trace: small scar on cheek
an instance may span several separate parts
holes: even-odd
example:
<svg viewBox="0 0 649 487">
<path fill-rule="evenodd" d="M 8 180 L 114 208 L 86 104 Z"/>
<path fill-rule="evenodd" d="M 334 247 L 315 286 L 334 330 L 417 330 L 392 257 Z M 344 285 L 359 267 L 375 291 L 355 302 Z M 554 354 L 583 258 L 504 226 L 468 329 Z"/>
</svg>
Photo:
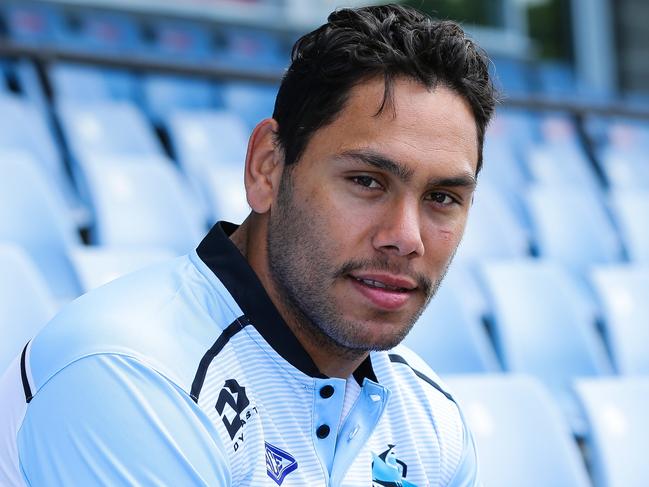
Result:
<svg viewBox="0 0 649 487">
<path fill-rule="evenodd" d="M 455 232 L 450 230 L 439 229 L 439 236 L 445 240 L 450 240 L 454 238 L 455 238 Z"/>
</svg>

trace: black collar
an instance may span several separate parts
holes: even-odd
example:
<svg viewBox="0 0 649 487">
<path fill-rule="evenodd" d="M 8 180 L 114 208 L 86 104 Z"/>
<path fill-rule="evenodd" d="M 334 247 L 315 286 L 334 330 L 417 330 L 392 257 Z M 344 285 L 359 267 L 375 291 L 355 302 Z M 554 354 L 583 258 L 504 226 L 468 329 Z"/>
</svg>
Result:
<svg viewBox="0 0 649 487">
<path fill-rule="evenodd" d="M 239 226 L 226 222 L 218 222 L 197 247 L 197 254 L 224 285 L 253 325 L 274 350 L 292 365 L 311 377 L 328 378 L 321 373 L 309 355 L 304 349 L 278 312 L 256 274 L 229 237 Z M 369 355 L 366 360 L 354 371 L 354 377 L 360 385 L 366 377 L 378 383 L 372 367 Z"/>
</svg>

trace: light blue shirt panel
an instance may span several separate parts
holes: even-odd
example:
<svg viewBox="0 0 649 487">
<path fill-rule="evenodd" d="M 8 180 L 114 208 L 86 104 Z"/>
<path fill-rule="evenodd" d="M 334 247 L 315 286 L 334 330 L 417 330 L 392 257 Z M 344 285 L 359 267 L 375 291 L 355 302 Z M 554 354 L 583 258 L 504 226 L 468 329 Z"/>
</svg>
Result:
<svg viewBox="0 0 649 487">
<path fill-rule="evenodd" d="M 447 487 L 482 487 L 482 483 L 479 481 L 477 456 L 474 439 L 470 431 L 467 429 L 466 422 L 463 417 L 464 431 L 464 444 L 462 456 L 456 472 Z"/>
<path fill-rule="evenodd" d="M 136 357 L 189 392 L 200 360 L 225 328 L 240 315 L 241 311 L 219 280 L 213 277 L 206 286 L 206 277 L 188 257 L 184 256 L 129 275 L 88 293 L 64 308 L 32 341 L 29 359 L 30 371 L 36 391 L 53 375 L 73 361 L 92 354 L 115 353 Z"/>
<path fill-rule="evenodd" d="M 73 363 L 54 376 L 32 400 L 18 437 L 19 454 L 22 472 L 28 485 L 67 486 L 77 485 L 136 486 L 231 486 L 227 456 L 218 434 L 211 422 L 187 394 L 159 374 L 131 358 L 118 355 L 94 355 Z"/>
</svg>

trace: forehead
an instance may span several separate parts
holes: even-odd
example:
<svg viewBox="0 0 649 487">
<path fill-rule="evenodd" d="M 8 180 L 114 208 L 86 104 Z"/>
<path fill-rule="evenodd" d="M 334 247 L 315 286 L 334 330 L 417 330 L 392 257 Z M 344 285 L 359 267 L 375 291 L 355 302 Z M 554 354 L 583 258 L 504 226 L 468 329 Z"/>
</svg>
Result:
<svg viewBox="0 0 649 487">
<path fill-rule="evenodd" d="M 405 164 L 418 166 L 424 164 L 427 169 L 433 170 L 438 167 L 457 166 L 458 171 L 476 173 L 478 153 L 476 124 L 468 103 L 451 89 L 441 85 L 432 90 L 413 80 L 401 78 L 395 80 L 391 102 L 378 114 L 384 98 L 384 82 L 382 78 L 375 78 L 357 85 L 350 91 L 346 104 L 334 121 L 315 132 L 308 144 L 305 153 L 319 158 L 356 149 L 371 149 Z"/>
</svg>

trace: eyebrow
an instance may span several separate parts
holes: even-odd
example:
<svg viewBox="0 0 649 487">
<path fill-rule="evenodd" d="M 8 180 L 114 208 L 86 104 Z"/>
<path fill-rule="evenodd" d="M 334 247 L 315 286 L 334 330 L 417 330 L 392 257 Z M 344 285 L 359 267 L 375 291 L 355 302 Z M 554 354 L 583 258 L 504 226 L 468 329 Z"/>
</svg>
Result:
<svg viewBox="0 0 649 487">
<path fill-rule="evenodd" d="M 414 171 L 395 161 L 379 153 L 369 150 L 350 150 L 340 154 L 340 158 L 351 158 L 390 173 L 399 178 L 402 182 L 407 183 L 413 178 Z M 468 173 L 464 173 L 456 176 L 436 178 L 429 179 L 427 186 L 460 187 L 464 187 L 472 189 L 476 187 L 477 183 L 476 177 L 472 174 Z"/>
</svg>

